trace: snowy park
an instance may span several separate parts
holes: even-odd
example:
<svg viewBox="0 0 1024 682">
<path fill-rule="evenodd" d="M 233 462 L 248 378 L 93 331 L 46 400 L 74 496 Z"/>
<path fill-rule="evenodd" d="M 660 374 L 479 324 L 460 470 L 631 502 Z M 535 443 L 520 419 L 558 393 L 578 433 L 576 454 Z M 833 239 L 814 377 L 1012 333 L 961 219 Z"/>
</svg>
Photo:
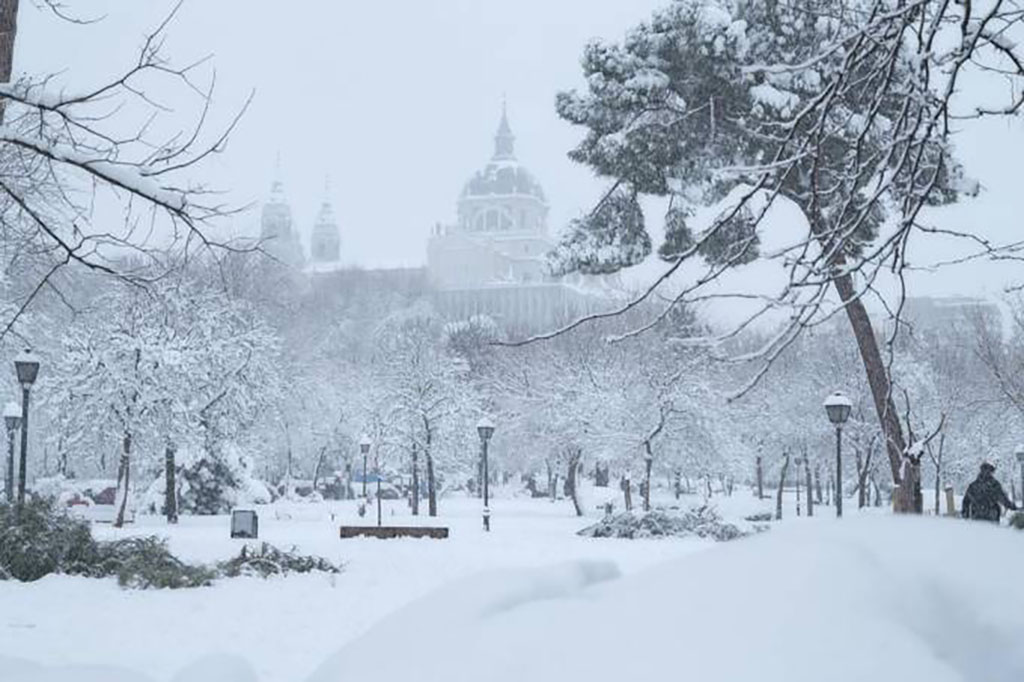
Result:
<svg viewBox="0 0 1024 682">
<path fill-rule="evenodd" d="M 831 680 L 1017 680 L 1024 671 L 1024 656 L 1015 644 L 1024 632 L 1024 589 L 1016 578 L 1024 549 L 1018 541 L 1006 546 L 1005 528 L 978 529 L 949 518 L 893 519 L 885 512 L 868 511 L 839 522 L 831 515 L 793 517 L 795 499 L 788 495 L 786 519 L 754 537 L 722 543 L 696 537 L 620 539 L 579 537 L 575 532 L 600 518 L 577 519 L 567 503 L 501 497 L 493 502 L 494 528 L 488 535 L 481 530 L 479 499 L 453 500 L 442 521 L 452 529 L 449 540 L 338 540 L 338 524 L 361 522 L 354 503 L 260 506 L 261 539 L 282 546 L 292 545 L 342 564 L 342 573 L 226 579 L 196 590 L 125 590 L 108 580 L 54 575 L 28 585 L 0 581 L 2 680 L 246 681 L 257 680 L 338 680 L 376 676 L 381 679 L 472 680 L 485 668 L 498 680 L 617 679 L 630 675 L 657 677 L 670 670 L 705 680 L 814 679 L 824 669 Z M 236 553 L 245 540 L 230 540 L 227 516 L 185 519 L 173 529 L 147 518 L 131 529 L 98 529 L 101 538 L 152 532 L 168 538 L 174 554 L 193 561 L 214 561 Z M 721 504 L 737 521 L 773 507 L 747 495 Z M 387 518 L 410 522 L 406 508 Z"/>
<path fill-rule="evenodd" d="M 0 682 L 614 682 L 679 679 L 707 682 L 1018 682 L 1024 679 L 1024 191 L 1024 12 L 1020 0 L 457 0 L 366 2 L 235 0 L 0 0 Z"/>
</svg>

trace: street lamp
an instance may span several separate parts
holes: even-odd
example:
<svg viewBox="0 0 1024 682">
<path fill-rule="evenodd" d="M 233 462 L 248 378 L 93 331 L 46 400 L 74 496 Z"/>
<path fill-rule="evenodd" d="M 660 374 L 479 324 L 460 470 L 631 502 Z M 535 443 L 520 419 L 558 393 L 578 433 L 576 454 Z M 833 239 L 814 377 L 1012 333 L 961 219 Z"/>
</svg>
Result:
<svg viewBox="0 0 1024 682">
<path fill-rule="evenodd" d="M 488 454 L 488 443 L 493 434 L 496 427 L 493 421 L 484 415 L 479 421 L 477 425 L 477 430 L 482 444 L 483 480 L 483 494 L 484 498 L 483 517 L 483 522 L 484 530 L 490 532 L 489 487 Z"/>
<path fill-rule="evenodd" d="M 651 500 L 651 478 L 653 459 L 653 455 L 649 441 L 645 441 L 645 472 L 644 495 L 644 511 L 648 513 L 651 509 L 650 498 Z"/>
<path fill-rule="evenodd" d="M 377 499 L 377 526 L 382 527 L 382 507 L 381 484 L 380 455 L 379 449 L 375 455 L 375 465 L 377 489 L 376 493 Z"/>
<path fill-rule="evenodd" d="M 806 461 L 803 457 L 797 456 L 794 461 L 796 468 L 796 514 L 798 518 L 801 514 L 801 492 L 800 467 L 805 464 Z"/>
<path fill-rule="evenodd" d="M 830 422 L 836 427 L 836 510 L 837 518 L 842 517 L 842 480 L 841 437 L 842 429 L 852 410 L 852 403 L 848 397 L 841 392 L 837 391 L 825 399 L 824 406 Z"/>
<path fill-rule="evenodd" d="M 15 433 L 20 424 L 21 418 L 21 409 L 15 401 L 9 401 L 4 408 L 3 413 L 6 429 L 8 444 L 8 450 L 6 466 L 5 487 L 5 498 L 8 503 L 12 502 L 14 498 L 14 465 Z"/>
<path fill-rule="evenodd" d="M 21 434 L 21 441 L 19 465 L 19 475 L 17 501 L 19 507 L 24 504 L 25 495 L 27 454 L 29 402 L 30 388 L 37 378 L 40 365 L 39 359 L 29 348 L 16 357 L 14 362 L 17 378 L 22 387 Z"/>
<path fill-rule="evenodd" d="M 366 484 L 367 470 L 367 458 L 372 442 L 369 437 L 370 436 L 364 434 L 359 443 L 360 450 L 363 459 L 362 474 L 362 496 L 365 500 L 367 496 Z"/>
<path fill-rule="evenodd" d="M 1020 444 L 1015 451 L 1015 455 L 1020 467 L 1022 489 L 1022 499 L 1024 499 L 1024 444 Z"/>
</svg>

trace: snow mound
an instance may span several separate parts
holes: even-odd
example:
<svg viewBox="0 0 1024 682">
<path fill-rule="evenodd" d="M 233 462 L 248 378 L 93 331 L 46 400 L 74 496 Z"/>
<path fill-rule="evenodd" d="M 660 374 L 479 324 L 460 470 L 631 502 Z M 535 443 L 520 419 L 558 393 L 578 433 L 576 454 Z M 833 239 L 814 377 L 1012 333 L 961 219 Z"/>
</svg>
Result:
<svg viewBox="0 0 1024 682">
<path fill-rule="evenodd" d="M 492 628 L 486 623 L 501 623 L 517 618 L 535 604 L 572 602 L 594 585 L 619 579 L 619 568 L 610 562 L 577 561 L 540 569 L 514 570 L 489 572 L 448 587 L 418 601 L 382 622 L 364 637 L 355 640 L 331 658 L 310 678 L 311 682 L 360 679 L 359 675 L 372 675 L 372 679 L 398 680 L 403 673 L 413 680 L 446 679 L 452 668 L 462 668 L 463 662 L 476 661 L 486 644 L 478 636 Z M 474 671 L 465 670 L 455 675 L 457 679 L 478 678 L 481 668 L 473 663 Z M 455 661 L 448 652 L 457 652 Z M 395 656 L 396 646 L 403 653 Z"/>
<path fill-rule="evenodd" d="M 64 682 L 72 680 L 76 682 L 152 682 L 151 678 L 119 668 L 92 665 L 76 666 L 43 666 L 16 659 L 0 657 L 0 679 L 4 682 Z M 205 682 L 199 679 L 195 682 Z M 232 679 L 224 682 L 234 682 Z"/>
<path fill-rule="evenodd" d="M 446 589 L 404 609 L 336 653 L 310 678 L 310 682 L 339 682 L 356 679 L 478 682 L 484 669 L 490 682 L 541 682 L 691 679 L 703 682 L 754 680 L 759 682 L 928 680 L 932 682 L 1006 682 L 1024 680 L 1024 582 L 1018 576 L 1024 561 L 1024 544 L 1016 533 L 993 526 L 947 519 L 868 517 L 792 525 L 674 561 L 634 576 L 608 582 L 615 569 L 574 564 L 550 569 L 487 575 Z"/>
<path fill-rule="evenodd" d="M 258 682 L 258 677 L 249 664 L 241 658 L 225 654 L 214 654 L 202 658 L 185 667 L 170 682 Z"/>
</svg>

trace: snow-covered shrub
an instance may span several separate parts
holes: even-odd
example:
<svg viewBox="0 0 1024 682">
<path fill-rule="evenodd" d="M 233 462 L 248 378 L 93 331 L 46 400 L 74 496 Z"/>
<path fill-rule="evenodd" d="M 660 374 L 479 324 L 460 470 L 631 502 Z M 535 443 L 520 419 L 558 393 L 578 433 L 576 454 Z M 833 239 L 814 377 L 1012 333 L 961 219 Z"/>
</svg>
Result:
<svg viewBox="0 0 1024 682">
<path fill-rule="evenodd" d="M 217 575 L 216 571 L 205 566 L 187 564 L 171 554 L 164 539 L 150 536 L 124 539 L 99 545 L 104 574 L 116 575 L 120 586 L 139 589 L 160 588 L 183 588 L 209 586 Z"/>
<path fill-rule="evenodd" d="M 88 523 L 75 519 L 49 501 L 36 497 L 26 503 L 16 519 L 14 505 L 0 504 L 0 580 L 13 579 L 28 583 L 54 573 L 101 578 L 115 576 L 122 587 L 139 589 L 160 588 L 185 588 L 207 586 L 220 577 L 283 575 L 316 571 L 338 574 L 342 568 L 320 557 L 302 555 L 293 550 L 281 550 L 265 543 L 258 549 L 244 547 L 237 557 L 213 565 L 189 564 L 178 559 L 169 550 L 165 540 L 154 536 L 126 538 L 110 542 L 97 541 L 92 537 Z"/>
<path fill-rule="evenodd" d="M 55 509 L 50 501 L 34 496 L 24 504 L 18 516 L 14 504 L 0 504 L 0 579 L 13 579 L 25 582 L 37 580 L 52 573 L 88 574 L 91 567 L 100 561 L 99 547 L 92 537 L 88 523 L 76 520 Z"/>
<path fill-rule="evenodd" d="M 1024 530 L 1024 511 L 1018 511 L 1013 514 L 1009 519 L 1009 525 L 1014 528 L 1018 530 Z"/>
<path fill-rule="evenodd" d="M 182 453 L 179 457 L 180 467 L 177 475 L 179 512 L 200 515 L 212 515 L 228 513 L 232 508 L 240 505 L 269 504 L 274 497 L 267 485 L 253 476 L 251 460 L 234 444 L 226 444 L 215 454 L 195 451 Z M 162 508 L 163 485 L 154 484 L 150 487 L 152 492 L 147 498 L 154 509 Z M 157 481 L 162 484 L 164 479 L 162 474 Z M 159 491 L 159 502 L 154 498 Z"/>
<path fill-rule="evenodd" d="M 715 510 L 707 505 L 679 512 L 664 510 L 656 510 L 646 513 L 636 514 L 629 512 L 607 517 L 598 523 L 579 531 L 579 535 L 588 537 L 635 538 L 698 536 L 702 538 L 709 537 L 718 541 L 726 541 L 742 537 L 746 534 L 733 524 L 724 522 Z"/>
<path fill-rule="evenodd" d="M 225 577 L 250 576 L 257 576 L 265 578 L 276 575 L 286 575 L 290 573 L 307 573 L 315 571 L 337 574 L 342 568 L 321 557 L 298 554 L 294 548 L 286 551 L 263 542 L 258 549 L 245 546 L 237 557 L 218 563 L 218 572 Z"/>
</svg>

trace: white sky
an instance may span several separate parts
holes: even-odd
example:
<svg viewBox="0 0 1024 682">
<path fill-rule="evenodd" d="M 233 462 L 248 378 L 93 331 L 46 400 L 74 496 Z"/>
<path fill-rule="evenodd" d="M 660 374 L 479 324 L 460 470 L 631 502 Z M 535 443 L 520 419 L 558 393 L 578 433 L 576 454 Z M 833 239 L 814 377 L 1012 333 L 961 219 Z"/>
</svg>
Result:
<svg viewBox="0 0 1024 682">
<path fill-rule="evenodd" d="M 581 135 L 553 112 L 556 91 L 581 84 L 579 60 L 584 42 L 593 37 L 621 38 L 625 30 L 670 0 L 241 0 L 187 0 L 170 31 L 167 52 L 182 64 L 211 53 L 219 80 L 214 114 L 226 121 L 254 89 L 257 97 L 226 153 L 209 168 L 213 185 L 231 190 L 238 204 L 261 201 L 270 183 L 276 152 L 281 152 L 287 192 L 305 245 L 323 194 L 325 176 L 331 175 L 333 204 L 341 226 L 343 260 L 368 266 L 422 264 L 431 225 L 454 219 L 455 202 L 465 180 L 488 159 L 504 93 L 507 97 L 519 158 L 541 180 L 552 206 L 550 225 L 553 233 L 594 202 L 602 185 L 565 156 Z M 144 35 L 173 5 L 167 0 L 66 0 L 70 11 L 81 16 L 107 15 L 106 20 L 90 26 L 70 26 L 34 8 L 32 1 L 22 0 L 15 69 L 35 74 L 62 71 L 61 80 L 80 89 L 83 83 L 96 83 L 131 61 Z M 992 121 L 969 129 L 958 143 L 969 173 L 981 180 L 987 192 L 975 202 L 946 211 L 944 226 L 981 228 L 1002 239 L 1019 234 L 1024 205 L 1020 168 L 1024 137 L 1020 122 Z M 913 293 L 935 295 L 997 293 L 1023 269 L 1015 264 L 976 264 L 913 279 Z M 943 245 L 931 241 L 914 253 L 919 263 L 944 255 Z M 259 221 L 255 212 L 236 220 L 236 231 L 255 233 Z"/>
<path fill-rule="evenodd" d="M 585 41 L 596 36 L 620 37 L 629 26 L 646 17 L 663 0 L 367 0 L 187 0 L 171 30 L 166 52 L 182 64 L 209 53 L 216 61 L 218 89 L 216 109 L 223 119 L 231 114 L 254 88 L 257 98 L 215 171 L 215 184 L 234 190 L 242 203 L 262 199 L 269 185 L 277 151 L 281 151 L 286 189 L 307 250 L 309 232 L 322 199 L 325 175 L 331 175 L 333 202 L 341 227 L 345 260 L 371 265 L 423 263 L 431 225 L 454 219 L 455 203 L 464 182 L 489 159 L 503 95 L 507 98 L 519 158 L 540 179 L 552 203 L 551 225 L 554 231 L 593 200 L 597 186 L 586 169 L 574 166 L 565 156 L 580 135 L 554 113 L 555 92 L 581 81 L 579 59 Z M 144 34 L 173 4 L 167 0 L 65 0 L 78 16 L 106 15 L 104 22 L 88 27 L 64 25 L 22 0 L 16 70 L 37 74 L 64 70 L 62 81 L 97 81 L 130 61 Z M 255 230 L 257 217 L 238 219 L 237 229 Z"/>
</svg>

